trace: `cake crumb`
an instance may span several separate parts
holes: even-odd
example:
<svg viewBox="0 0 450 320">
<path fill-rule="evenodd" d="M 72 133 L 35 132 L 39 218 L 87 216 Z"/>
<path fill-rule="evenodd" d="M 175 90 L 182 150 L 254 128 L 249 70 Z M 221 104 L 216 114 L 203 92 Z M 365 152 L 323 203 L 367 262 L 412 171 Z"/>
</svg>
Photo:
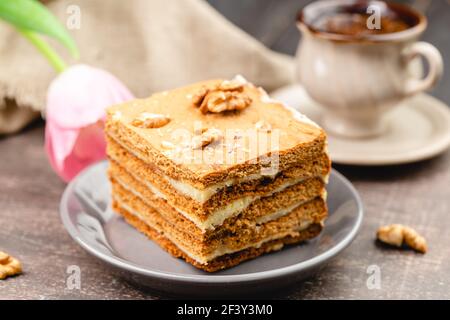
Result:
<svg viewBox="0 0 450 320">
<path fill-rule="evenodd" d="M 427 249 L 427 244 L 425 238 L 421 236 L 418 232 L 411 228 L 407 226 L 399 224 L 391 224 L 391 225 L 380 227 L 377 231 L 377 239 L 384 243 L 399 247 L 405 244 L 409 247 L 421 253 L 426 253 Z"/>
</svg>

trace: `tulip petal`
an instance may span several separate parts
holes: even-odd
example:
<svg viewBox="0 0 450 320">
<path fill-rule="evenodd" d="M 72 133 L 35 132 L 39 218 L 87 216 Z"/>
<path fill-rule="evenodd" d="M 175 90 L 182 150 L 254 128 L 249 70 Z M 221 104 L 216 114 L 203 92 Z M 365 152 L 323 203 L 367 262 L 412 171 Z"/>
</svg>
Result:
<svg viewBox="0 0 450 320">
<path fill-rule="evenodd" d="M 67 128 L 79 128 L 96 122 L 105 117 L 105 108 L 134 98 L 127 88 L 116 78 L 106 71 L 85 65 L 76 65 L 67 69 L 56 78 L 50 85 L 47 96 L 47 107 L 46 111 L 47 119 L 56 122 L 59 126 Z"/>
<path fill-rule="evenodd" d="M 105 151 L 106 145 L 103 130 L 103 123 L 105 116 L 105 108 L 134 98 L 127 88 L 117 79 L 106 71 L 83 65 L 77 65 L 69 68 L 57 77 L 50 85 L 47 98 L 45 141 L 45 147 L 51 164 L 56 173 L 65 181 L 69 181 L 87 166 L 106 157 Z"/>
</svg>

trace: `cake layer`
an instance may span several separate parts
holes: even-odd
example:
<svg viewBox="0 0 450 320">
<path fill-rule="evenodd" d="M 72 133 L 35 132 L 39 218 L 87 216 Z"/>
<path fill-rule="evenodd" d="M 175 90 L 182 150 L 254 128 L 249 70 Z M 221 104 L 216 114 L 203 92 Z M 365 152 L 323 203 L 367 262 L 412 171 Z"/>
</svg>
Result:
<svg viewBox="0 0 450 320">
<path fill-rule="evenodd" d="M 263 243 L 258 247 L 252 247 L 230 254 L 225 254 L 210 261 L 206 264 L 197 261 L 187 254 L 162 233 L 157 231 L 138 217 L 132 214 L 125 209 L 115 205 L 115 210 L 124 217 L 127 222 L 154 241 L 165 250 L 175 257 L 183 259 L 194 266 L 208 272 L 213 272 L 232 267 L 242 262 L 259 256 L 263 254 L 282 249 L 284 245 L 295 244 L 311 239 L 317 236 L 323 228 L 321 223 L 312 224 L 304 230 L 300 231 L 294 236 L 287 236 Z"/>
<path fill-rule="evenodd" d="M 276 155 L 278 171 L 282 171 L 302 161 L 312 161 L 326 150 L 326 136 L 324 131 L 304 116 L 280 103 L 269 99 L 266 92 L 244 81 L 233 93 L 249 103 L 246 107 L 227 111 L 212 110 L 203 113 L 195 103 L 201 95 L 213 91 L 218 94 L 230 94 L 229 81 L 211 80 L 166 92 L 155 94 L 147 99 L 137 100 L 109 108 L 105 129 L 108 135 L 114 138 L 146 162 L 154 165 L 166 175 L 174 180 L 186 182 L 200 189 L 232 179 L 242 179 L 261 172 L 266 165 L 266 158 Z M 215 138 L 214 143 L 206 142 L 208 147 L 192 152 L 196 147 L 185 139 L 180 140 L 180 136 L 199 137 L 209 130 L 215 130 L 222 133 Z M 140 125 L 143 114 L 165 120 L 162 125 L 147 127 Z M 219 161 L 214 157 L 221 153 L 227 157 Z M 253 139 L 256 132 L 257 140 Z"/>
<path fill-rule="evenodd" d="M 182 226 L 182 231 L 187 232 L 194 240 L 203 243 L 216 243 L 218 239 L 226 235 L 238 236 L 243 233 L 252 234 L 248 230 L 253 229 L 260 225 L 283 217 L 296 211 L 299 214 L 304 214 L 305 219 L 319 220 L 323 218 L 322 215 L 326 208 L 325 201 L 319 196 L 307 199 L 306 198 L 284 204 L 280 203 L 264 211 L 257 205 L 242 213 L 224 221 L 224 223 L 214 229 L 202 230 L 195 225 L 192 221 L 181 214 L 171 206 L 163 199 L 155 197 L 150 193 L 143 195 L 136 191 L 125 186 L 114 178 L 111 178 L 113 194 L 115 199 L 121 199 L 126 203 L 133 205 L 133 203 L 142 203 L 149 207 L 156 208 L 163 218 L 173 225 Z M 140 208 L 146 209 L 146 206 Z"/>
<path fill-rule="evenodd" d="M 135 215 L 155 229 L 164 234 L 181 249 L 192 258 L 201 263 L 205 263 L 219 256 L 241 250 L 248 247 L 257 246 L 264 242 L 288 235 L 295 235 L 299 231 L 314 223 L 320 223 L 326 218 L 326 210 L 323 200 L 319 198 L 300 205 L 287 214 L 274 220 L 259 224 L 252 221 L 242 220 L 242 224 L 232 224 L 210 232 L 206 234 L 200 234 L 191 229 L 192 225 L 178 213 L 171 211 L 167 211 L 162 207 L 154 207 L 145 202 L 139 197 L 128 191 L 117 184 L 113 183 L 114 209 L 122 208 Z"/>
<path fill-rule="evenodd" d="M 119 163 L 130 172 L 134 173 L 144 182 L 151 184 L 160 190 L 173 189 L 171 193 L 175 193 L 197 202 L 203 204 L 205 209 L 222 206 L 240 195 L 251 195 L 268 193 L 280 188 L 287 183 L 292 184 L 306 178 L 313 177 L 322 177 L 326 183 L 330 169 L 330 160 L 326 153 L 321 154 L 314 160 L 297 164 L 272 176 L 263 176 L 260 174 L 256 174 L 240 179 L 230 179 L 210 186 L 204 189 L 199 189 L 185 182 L 172 179 L 166 175 L 153 165 L 148 164 L 112 138 L 107 136 L 108 145 L 107 150 L 109 158 Z"/>
<path fill-rule="evenodd" d="M 319 196 L 324 196 L 325 191 L 323 181 L 319 178 L 310 178 L 288 187 L 282 190 L 263 197 L 258 195 L 252 196 L 246 196 L 235 201 L 231 204 L 212 212 L 209 216 L 205 215 L 203 207 L 195 202 L 190 200 L 186 200 L 178 195 L 169 193 L 163 193 L 153 186 L 142 182 L 119 165 L 111 161 L 109 172 L 110 176 L 117 184 L 139 196 L 150 204 L 156 207 L 164 207 L 168 204 L 171 210 L 176 212 L 192 222 L 195 226 L 203 232 L 213 229 L 227 222 L 227 220 L 234 221 L 233 218 L 240 214 L 245 217 L 248 217 L 254 220 L 259 219 L 264 219 L 265 215 L 272 214 Z"/>
<path fill-rule="evenodd" d="M 199 263 L 206 264 L 210 261 L 223 255 L 237 252 L 252 247 L 259 247 L 264 243 L 270 241 L 289 235 L 294 236 L 312 224 L 313 222 L 302 218 L 299 222 L 292 218 L 290 222 L 285 221 L 277 223 L 274 221 L 267 223 L 258 228 L 258 234 L 251 236 L 244 233 L 241 235 L 246 235 L 245 240 L 240 237 L 225 237 L 221 240 L 222 244 L 214 245 L 210 243 L 206 244 L 193 240 L 192 236 L 184 232 L 175 226 L 169 225 L 160 215 L 156 216 L 154 213 L 147 217 L 149 210 L 147 210 L 143 213 L 134 210 L 121 202 L 116 202 L 114 209 L 121 208 L 133 214 L 159 232 L 162 233 L 175 244 L 184 252 Z"/>
<path fill-rule="evenodd" d="M 114 203 L 114 209 L 121 208 L 136 216 L 159 232 L 162 233 L 178 246 L 185 253 L 200 263 L 206 264 L 217 257 L 227 254 L 233 253 L 251 247 L 257 247 L 265 242 L 280 238 L 288 235 L 295 236 L 302 230 L 315 223 L 321 223 L 326 215 L 324 208 L 318 199 L 304 204 L 295 209 L 290 213 L 275 220 L 258 225 L 247 225 L 240 228 L 234 232 L 219 232 L 216 237 L 211 237 L 206 241 L 197 237 L 193 234 L 187 231 L 184 227 L 183 223 L 173 223 L 161 209 L 152 207 L 147 204 L 137 197 L 132 194 L 128 193 L 115 192 Z"/>
</svg>

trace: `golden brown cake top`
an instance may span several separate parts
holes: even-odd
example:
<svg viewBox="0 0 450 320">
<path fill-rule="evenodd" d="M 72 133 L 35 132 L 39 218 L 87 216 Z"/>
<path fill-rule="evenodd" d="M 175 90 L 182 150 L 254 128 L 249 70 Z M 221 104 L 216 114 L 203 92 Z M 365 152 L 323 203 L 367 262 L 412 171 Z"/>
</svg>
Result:
<svg viewBox="0 0 450 320">
<path fill-rule="evenodd" d="M 232 80 L 212 80 L 196 83 L 188 86 L 154 94 L 146 99 L 139 99 L 108 108 L 108 122 L 125 126 L 128 131 L 140 139 L 135 143 L 144 144 L 136 147 L 140 149 L 144 147 L 158 152 L 197 175 L 202 176 L 212 172 L 225 170 L 237 165 L 260 161 L 262 155 L 282 155 L 304 145 L 306 153 L 308 148 L 318 141 L 324 144 L 325 134 L 321 128 L 301 114 L 270 98 L 265 91 L 237 76 Z"/>
</svg>

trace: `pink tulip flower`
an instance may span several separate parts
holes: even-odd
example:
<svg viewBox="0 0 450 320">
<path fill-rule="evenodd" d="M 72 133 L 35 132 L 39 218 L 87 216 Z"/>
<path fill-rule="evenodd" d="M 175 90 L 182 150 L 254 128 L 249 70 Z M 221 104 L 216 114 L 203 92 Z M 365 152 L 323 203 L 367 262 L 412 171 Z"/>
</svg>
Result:
<svg viewBox="0 0 450 320">
<path fill-rule="evenodd" d="M 45 140 L 45 147 L 52 167 L 55 171 L 64 181 L 68 182 L 87 166 L 106 157 L 105 150 L 106 144 L 103 131 L 103 126 L 105 118 L 105 109 L 109 106 L 127 101 L 134 98 L 128 89 L 116 78 L 111 74 L 103 70 L 84 65 L 75 65 L 68 68 L 52 81 L 48 91 L 47 98 Z"/>
</svg>

